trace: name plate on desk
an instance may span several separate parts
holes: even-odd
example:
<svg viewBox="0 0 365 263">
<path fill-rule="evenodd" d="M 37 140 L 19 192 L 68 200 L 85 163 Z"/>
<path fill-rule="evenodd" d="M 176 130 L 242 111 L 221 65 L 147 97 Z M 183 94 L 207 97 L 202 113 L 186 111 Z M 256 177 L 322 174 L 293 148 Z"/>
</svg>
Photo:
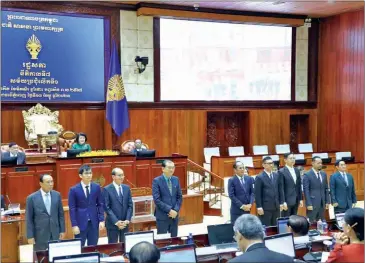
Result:
<svg viewBox="0 0 365 263">
<path fill-rule="evenodd" d="M 92 158 L 91 162 L 94 163 L 103 163 L 104 162 L 104 158 Z"/>
<path fill-rule="evenodd" d="M 28 171 L 28 167 L 15 167 L 15 172 L 21 172 Z"/>
</svg>

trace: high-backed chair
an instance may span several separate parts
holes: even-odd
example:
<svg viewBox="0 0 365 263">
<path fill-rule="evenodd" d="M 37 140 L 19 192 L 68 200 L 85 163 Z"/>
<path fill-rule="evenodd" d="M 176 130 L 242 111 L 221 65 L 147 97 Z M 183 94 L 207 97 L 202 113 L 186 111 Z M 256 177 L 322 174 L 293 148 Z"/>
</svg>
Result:
<svg viewBox="0 0 365 263">
<path fill-rule="evenodd" d="M 312 158 L 315 156 L 317 156 L 321 158 L 321 159 L 325 159 L 330 157 L 329 156 L 328 153 L 312 153 Z"/>
<path fill-rule="evenodd" d="M 253 168 L 254 167 L 253 158 L 254 157 L 237 157 L 236 160 L 236 162 L 240 161 L 241 162 L 246 166 L 244 167 L 248 167 Z"/>
<path fill-rule="evenodd" d="M 288 144 L 282 144 L 280 145 L 275 145 L 276 154 L 282 154 L 289 153 L 291 152 L 290 147 L 290 145 Z"/>
<path fill-rule="evenodd" d="M 9 150 L 9 143 L 1 143 L 1 152 L 8 152 Z M 25 154 L 25 150 L 24 148 L 19 146 L 19 148 L 18 146 L 20 152 L 24 152 Z"/>
<path fill-rule="evenodd" d="M 121 152 L 128 153 L 130 153 L 134 148 L 135 150 L 135 141 L 133 140 L 127 140 L 123 142 L 121 146 Z M 142 148 L 145 149 L 149 149 L 149 147 L 146 143 L 142 143 Z"/>
<path fill-rule="evenodd" d="M 303 144 L 298 144 L 298 149 L 299 153 L 313 153 L 313 147 L 312 143 L 305 143 Z"/>
<path fill-rule="evenodd" d="M 264 155 L 266 154 L 267 156 L 268 152 L 268 146 L 266 145 L 254 145 L 253 147 L 253 151 L 254 155 Z"/>
<path fill-rule="evenodd" d="M 220 156 L 220 152 L 219 147 L 205 147 L 204 150 L 205 164 L 204 162 L 203 166 L 206 170 L 211 171 L 211 157 L 214 156 Z"/>
<path fill-rule="evenodd" d="M 240 156 L 244 155 L 244 147 L 242 146 L 236 146 L 234 147 L 228 147 L 229 156 Z"/>
<path fill-rule="evenodd" d="M 58 120 L 59 115 L 59 111 L 51 111 L 47 108 L 38 103 L 38 104 L 32 107 L 27 111 L 22 111 L 25 127 L 25 138 L 29 146 L 39 144 L 38 140 L 39 136 L 47 136 L 46 140 L 48 145 L 52 145 L 56 144 L 56 140 L 57 136 L 61 133 L 63 129 Z"/>
<path fill-rule="evenodd" d="M 305 160 L 305 155 L 303 154 L 294 154 L 295 159 L 298 160 Z"/>
<path fill-rule="evenodd" d="M 343 156 L 344 157 L 352 157 L 351 152 L 337 152 L 335 153 L 336 159 L 337 160 L 341 160 Z"/>
<path fill-rule="evenodd" d="M 67 150 L 72 148 L 72 146 L 76 139 L 77 134 L 75 132 L 71 131 L 63 131 L 60 135 L 57 142 L 57 149 L 59 154 L 63 153 L 61 152 L 66 152 Z"/>
</svg>

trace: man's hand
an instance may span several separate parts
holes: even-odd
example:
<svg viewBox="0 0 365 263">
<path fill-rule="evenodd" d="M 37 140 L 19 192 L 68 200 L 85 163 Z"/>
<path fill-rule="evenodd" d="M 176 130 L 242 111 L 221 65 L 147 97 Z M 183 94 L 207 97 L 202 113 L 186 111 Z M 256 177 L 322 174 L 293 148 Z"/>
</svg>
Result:
<svg viewBox="0 0 365 263">
<path fill-rule="evenodd" d="M 303 204 L 303 200 L 300 200 L 300 207 L 301 207 L 305 206 Z"/>
<path fill-rule="evenodd" d="M 80 234 L 80 230 L 78 226 L 74 226 L 73 228 L 72 226 L 72 231 L 74 235 L 76 235 Z"/>
<path fill-rule="evenodd" d="M 283 211 L 284 205 L 282 205 L 284 204 L 280 205 L 280 211 Z"/>
<path fill-rule="evenodd" d="M 352 208 L 356 207 L 356 203 L 353 203 Z"/>
<path fill-rule="evenodd" d="M 288 210 L 288 207 L 286 202 L 284 202 L 283 206 L 283 210 L 286 211 Z"/>
<path fill-rule="evenodd" d="M 248 205 L 242 205 L 240 209 L 246 211 L 250 211 L 250 206 Z"/>
<path fill-rule="evenodd" d="M 336 242 L 336 244 L 344 245 L 349 243 L 349 237 L 345 234 L 342 232 L 340 233 L 334 233 L 333 236 L 335 238 Z"/>
<path fill-rule="evenodd" d="M 99 230 L 103 230 L 105 227 L 105 223 L 103 222 L 99 222 Z"/>
<path fill-rule="evenodd" d="M 59 234 L 59 239 L 62 240 L 65 238 L 65 233 L 63 232 Z"/>
<path fill-rule="evenodd" d="M 257 211 L 258 214 L 260 215 L 264 215 L 264 210 L 262 208 L 258 208 Z"/>
<path fill-rule="evenodd" d="M 28 238 L 28 244 L 35 244 L 35 239 L 34 238 L 30 238 L 29 240 Z"/>
<path fill-rule="evenodd" d="M 329 208 L 329 204 L 326 204 L 325 209 L 328 210 Z"/>
<path fill-rule="evenodd" d="M 338 203 L 333 203 L 333 207 L 337 207 L 338 205 Z"/>
<path fill-rule="evenodd" d="M 311 210 L 309 211 L 313 210 L 313 206 L 307 206 L 307 210 Z"/>
<path fill-rule="evenodd" d="M 169 217 L 173 218 L 173 219 L 177 217 L 177 212 L 171 209 L 168 215 Z"/>
</svg>

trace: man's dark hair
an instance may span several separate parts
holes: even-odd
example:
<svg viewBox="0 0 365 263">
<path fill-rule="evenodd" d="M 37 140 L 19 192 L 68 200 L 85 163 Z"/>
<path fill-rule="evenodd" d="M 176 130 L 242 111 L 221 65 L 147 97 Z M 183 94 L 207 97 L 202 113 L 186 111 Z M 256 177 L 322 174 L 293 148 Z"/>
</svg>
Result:
<svg viewBox="0 0 365 263">
<path fill-rule="evenodd" d="M 286 153 L 282 156 L 284 156 L 284 159 L 286 159 L 291 155 L 293 155 L 293 153 L 289 152 L 291 153 Z"/>
<path fill-rule="evenodd" d="M 167 159 L 162 162 L 162 167 L 166 167 L 167 165 L 167 163 L 174 163 L 170 160 Z"/>
<path fill-rule="evenodd" d="M 262 159 L 262 163 L 264 163 L 269 160 L 272 160 L 272 158 L 268 156 L 267 156 Z"/>
<path fill-rule="evenodd" d="M 46 176 L 52 176 L 49 174 L 41 174 L 40 177 L 40 182 L 44 183 L 43 182 L 43 178 Z"/>
<path fill-rule="evenodd" d="M 10 148 L 15 145 L 16 145 L 18 144 L 14 142 L 10 142 L 8 146 Z"/>
<path fill-rule="evenodd" d="M 313 156 L 312 158 L 312 162 L 316 161 L 316 159 L 321 159 L 321 157 L 317 156 Z"/>
<path fill-rule="evenodd" d="M 310 225 L 306 217 L 297 215 L 292 215 L 291 217 L 290 215 L 287 225 L 290 226 L 294 233 L 303 236 L 307 235 L 309 230 Z"/>
<path fill-rule="evenodd" d="M 361 241 L 365 240 L 364 239 L 364 209 L 356 207 L 354 208 L 352 208 L 346 211 L 344 218 L 344 220 L 348 226 L 349 225 L 355 231 L 357 238 Z"/>
<path fill-rule="evenodd" d="M 79 140 L 80 136 L 86 137 L 85 138 L 85 144 L 87 141 L 87 135 L 84 133 L 81 132 L 77 134 L 75 141 L 79 144 Z"/>
<path fill-rule="evenodd" d="M 237 166 L 242 165 L 244 164 L 240 161 L 236 161 L 235 163 L 234 161 L 233 168 L 236 169 L 237 169 Z"/>
<path fill-rule="evenodd" d="M 84 173 L 86 171 L 91 171 L 92 170 L 90 166 L 88 165 L 82 165 L 79 169 L 79 173 L 80 175 Z"/>
<path fill-rule="evenodd" d="M 157 263 L 160 258 L 160 252 L 155 245 L 145 241 L 135 244 L 130 251 L 129 256 L 130 263 Z"/>
<path fill-rule="evenodd" d="M 336 160 L 335 165 L 337 168 L 340 164 L 340 162 L 344 162 L 345 164 L 345 161 L 341 160 Z"/>
</svg>

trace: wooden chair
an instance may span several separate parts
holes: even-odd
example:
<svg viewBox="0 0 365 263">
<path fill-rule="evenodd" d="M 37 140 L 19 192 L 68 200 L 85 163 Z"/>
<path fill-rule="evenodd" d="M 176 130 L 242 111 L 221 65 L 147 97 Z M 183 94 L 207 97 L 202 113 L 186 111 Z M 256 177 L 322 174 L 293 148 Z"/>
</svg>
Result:
<svg viewBox="0 0 365 263">
<path fill-rule="evenodd" d="M 62 152 L 66 152 L 67 150 L 72 148 L 72 146 L 76 139 L 77 134 L 75 132 L 71 131 L 63 131 L 58 138 L 57 145 L 57 150 L 60 155 Z"/>
<path fill-rule="evenodd" d="M 133 140 L 127 140 L 123 142 L 121 146 L 120 151 L 126 153 L 130 153 L 134 148 L 135 150 L 135 141 Z M 146 143 L 142 143 L 142 148 L 147 149 L 149 149 L 149 147 Z"/>
</svg>

